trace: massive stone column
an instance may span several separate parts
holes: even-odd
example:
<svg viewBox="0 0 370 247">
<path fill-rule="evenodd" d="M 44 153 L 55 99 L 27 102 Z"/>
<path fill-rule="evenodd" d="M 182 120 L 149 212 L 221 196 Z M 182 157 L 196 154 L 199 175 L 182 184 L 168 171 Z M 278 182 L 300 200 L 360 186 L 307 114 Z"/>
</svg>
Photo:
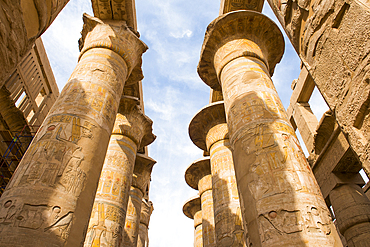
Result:
<svg viewBox="0 0 370 247">
<path fill-rule="evenodd" d="M 149 223 L 151 215 L 154 209 L 153 207 L 153 203 L 150 201 L 145 200 L 147 199 L 143 199 L 142 202 L 140 220 L 139 232 L 138 237 L 137 247 L 148 247 L 149 245 L 149 239 L 148 235 Z"/>
<path fill-rule="evenodd" d="M 248 232 L 251 244 L 258 246 L 335 246 L 333 230 L 335 231 L 329 212 L 313 174 L 302 152 L 296 136 L 287 118 L 286 113 L 272 82 L 270 77 L 273 73 L 276 63 L 281 59 L 284 48 L 284 42 L 283 37 L 278 28 L 272 21 L 260 13 L 251 11 L 237 11 L 219 17 L 209 25 L 202 49 L 201 58 L 198 68 L 198 72 L 202 79 L 214 89 L 222 89 L 230 141 L 232 149 L 238 189 L 245 208 L 242 209 L 243 217 L 247 222 Z"/>
<path fill-rule="evenodd" d="M 336 222 L 339 230 L 346 240 L 349 247 L 360 247 L 369 245 L 370 241 L 370 200 L 366 196 L 360 186 L 351 182 L 350 184 L 340 184 L 330 192 L 329 196 L 336 219 Z"/>
<path fill-rule="evenodd" d="M 83 46 L 78 63 L 68 82 L 40 128 L 23 158 L 0 200 L 1 207 L 0 212 L 0 243 L 5 246 L 79 246 L 83 243 L 107 147 L 116 116 L 124 85 L 133 68 L 141 61 L 141 54 L 148 48 L 125 26 L 125 22 L 115 21 L 104 22 L 85 14 L 81 42 Z"/>
<path fill-rule="evenodd" d="M 245 240 L 238 192 L 236 182 L 232 153 L 229 141 L 228 128 L 227 126 L 223 100 L 209 105 L 200 110 L 193 118 L 189 126 L 189 133 L 190 137 L 196 146 L 210 153 L 210 159 L 212 178 L 212 186 L 214 210 L 216 241 L 216 246 L 246 246 Z"/>
<path fill-rule="evenodd" d="M 4 84 L 6 79 L 13 71 L 21 60 L 32 47 L 35 41 L 51 24 L 59 13 L 70 0 L 13 0 L 11 1 L 1 1 L 0 4 L 0 66 L 2 68 L 0 72 L 0 89 Z"/>
<path fill-rule="evenodd" d="M 186 201 L 183 207 L 183 213 L 189 218 L 194 220 L 194 247 L 203 247 L 202 230 L 202 215 L 201 204 L 201 200 L 199 196 L 195 196 L 197 197 L 190 198 L 187 202 Z"/>
<path fill-rule="evenodd" d="M 137 245 L 140 221 L 142 201 L 143 197 L 146 192 L 153 166 L 157 162 L 147 156 L 142 154 L 137 154 L 133 175 L 127 212 L 123 235 L 123 246 L 132 247 L 136 247 Z"/>
<path fill-rule="evenodd" d="M 123 96 L 121 100 L 108 148 L 99 182 L 89 226 L 84 245 L 85 247 L 106 245 L 107 246 L 117 247 L 121 246 L 123 229 L 124 227 L 129 196 L 137 149 L 148 145 L 156 138 L 152 133 L 152 121 L 142 113 L 138 106 L 139 102 L 136 98 Z M 106 215 L 101 219 L 100 215 Z"/>
<path fill-rule="evenodd" d="M 214 212 L 212 189 L 212 179 L 210 163 L 210 158 L 203 158 L 196 161 L 190 165 L 187 169 L 185 173 L 185 179 L 187 183 L 190 187 L 194 189 L 199 190 L 199 195 L 201 199 L 202 219 L 202 229 L 203 247 L 216 247 L 215 231 Z"/>
</svg>

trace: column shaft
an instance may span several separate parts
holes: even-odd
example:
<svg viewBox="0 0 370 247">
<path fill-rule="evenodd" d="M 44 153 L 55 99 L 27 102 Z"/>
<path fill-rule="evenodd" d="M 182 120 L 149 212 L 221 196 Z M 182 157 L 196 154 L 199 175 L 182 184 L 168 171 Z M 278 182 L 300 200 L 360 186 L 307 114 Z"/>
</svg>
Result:
<svg viewBox="0 0 370 247">
<path fill-rule="evenodd" d="M 355 184 L 344 184 L 338 186 L 330 192 L 329 196 L 337 222 L 339 230 L 345 238 L 349 247 L 356 247 L 367 246 L 370 241 L 370 201 L 364 193 L 361 187 Z"/>
<path fill-rule="evenodd" d="M 215 142 L 210 148 L 210 157 L 212 176 L 212 187 L 214 206 L 215 227 L 216 239 L 216 246 L 245 246 L 245 242 L 243 226 L 243 221 L 241 215 L 239 198 L 236 181 L 235 174 L 229 140 L 225 139 Z"/>
<path fill-rule="evenodd" d="M 205 175 L 199 182 L 199 193 L 201 198 L 202 218 L 202 229 L 203 247 L 216 247 L 215 233 L 214 212 L 213 202 L 212 189 L 212 175 Z"/>
<path fill-rule="evenodd" d="M 148 247 L 149 243 L 148 231 L 150 218 L 153 210 L 154 210 L 152 202 L 145 199 L 143 199 L 142 202 L 141 213 L 140 218 L 140 222 L 138 238 L 138 242 L 137 247 Z"/>
<path fill-rule="evenodd" d="M 201 210 L 197 212 L 196 212 L 194 216 L 194 247 L 203 247 L 202 226 L 202 212 Z"/>
<path fill-rule="evenodd" d="M 137 245 L 137 240 L 139 231 L 140 221 L 141 209 L 141 205 L 143 197 L 143 192 L 139 189 L 135 187 L 131 186 L 130 195 L 129 199 L 125 225 L 123 235 L 123 246 L 128 247 L 136 247 Z"/>
<path fill-rule="evenodd" d="M 108 246 L 117 247 L 121 246 L 122 240 L 123 229 L 125 222 L 130 188 L 135 161 L 137 146 L 135 142 L 129 138 L 125 136 L 117 134 L 112 134 L 109 144 L 98 186 L 93 209 L 90 219 L 84 247 L 95 246 Z M 101 213 L 106 216 L 101 218 Z"/>
<path fill-rule="evenodd" d="M 78 245 L 84 237 L 83 229 L 87 225 L 97 184 L 104 159 L 115 117 L 119 100 L 127 73 L 127 67 L 123 59 L 117 54 L 107 49 L 95 48 L 84 53 L 65 87 L 43 123 L 18 167 L 0 201 L 1 208 L 0 213 L 9 224 L 1 224 L 0 241 L 9 246 L 16 243 L 42 246 L 54 244 L 60 246 L 64 243 L 70 246 Z M 104 72 L 95 72 L 98 67 Z"/>
<path fill-rule="evenodd" d="M 1 207 L 0 212 L 0 242 L 5 246 L 80 246 L 84 241 L 92 206 L 109 140 L 116 116 L 125 81 L 132 69 L 139 61 L 142 53 L 146 50 L 146 46 L 125 26 L 125 22 L 117 21 L 107 25 L 98 19 L 84 15 L 84 26 L 82 42 L 83 46 L 78 63 L 68 82 L 40 128 L 23 158 L 0 200 Z"/>
<path fill-rule="evenodd" d="M 305 246 L 334 246 L 334 240 L 331 233 L 331 218 L 319 188 L 304 156 L 294 132 L 288 121 L 285 111 L 271 80 L 264 62 L 256 58 L 243 56 L 229 61 L 223 68 L 220 75 L 224 98 L 230 136 L 233 147 L 233 155 L 238 186 L 246 207 L 244 215 L 248 225 L 248 232 L 253 246 L 280 246 L 284 245 Z M 224 52 L 238 43 L 226 45 Z"/>
</svg>

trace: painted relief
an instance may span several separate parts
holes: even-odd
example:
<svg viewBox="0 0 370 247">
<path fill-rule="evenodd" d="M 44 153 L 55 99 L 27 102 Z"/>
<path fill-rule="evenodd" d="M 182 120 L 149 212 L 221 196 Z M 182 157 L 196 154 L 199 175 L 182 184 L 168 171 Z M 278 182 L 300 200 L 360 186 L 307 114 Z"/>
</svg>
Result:
<svg viewBox="0 0 370 247">
<path fill-rule="evenodd" d="M 122 213 L 118 207 L 111 205 L 107 203 L 102 203 L 98 202 L 94 203 L 94 207 L 89 224 L 89 227 L 87 232 L 86 239 L 84 245 L 86 247 L 120 246 L 122 239 L 122 226 L 121 228 L 122 220 Z"/>
<path fill-rule="evenodd" d="M 81 166 L 84 160 L 84 156 L 82 148 L 78 144 L 80 140 L 85 138 L 92 139 L 95 125 L 90 122 L 73 115 L 55 115 L 46 120 L 46 124 L 40 129 L 34 140 L 33 145 L 29 148 L 20 165 L 19 170 L 11 180 L 9 187 L 27 186 L 33 184 L 37 185 L 55 187 L 63 191 L 75 196 L 79 195 L 85 181 L 86 175 Z"/>
</svg>

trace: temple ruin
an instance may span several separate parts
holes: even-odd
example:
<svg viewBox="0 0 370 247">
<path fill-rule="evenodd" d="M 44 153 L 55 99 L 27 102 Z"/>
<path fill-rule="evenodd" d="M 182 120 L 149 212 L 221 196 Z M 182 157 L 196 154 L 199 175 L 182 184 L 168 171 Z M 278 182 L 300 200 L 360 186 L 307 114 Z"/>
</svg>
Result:
<svg viewBox="0 0 370 247">
<path fill-rule="evenodd" d="M 284 53 L 284 37 L 276 23 L 262 13 L 264 0 L 221 0 L 219 15 L 207 27 L 197 69 L 199 77 L 210 89 L 210 102 L 196 113 L 189 124 L 189 139 L 203 152 L 203 156 L 192 162 L 184 172 L 185 181 L 194 191 L 194 196 L 184 203 L 183 213 L 194 221 L 194 247 L 341 246 L 358 247 L 370 246 L 370 183 L 366 184 L 359 171 L 370 175 L 369 109 L 370 105 L 370 2 L 365 0 L 267 0 L 301 60 L 301 74 L 291 84 L 292 93 L 289 107 L 285 109 L 272 81 L 272 76 Z M 59 92 L 40 37 L 66 5 L 69 0 L 0 0 L 0 149 L 1 153 L 0 246 L 81 246 L 88 247 L 109 246 L 149 247 L 149 220 L 155 207 L 149 197 L 152 170 L 157 162 L 148 155 L 148 147 L 156 138 L 152 120 L 144 113 L 142 56 L 148 48 L 138 33 L 135 0 L 92 0 L 93 15 L 83 14 L 78 62 L 63 90 Z M 319 120 L 312 112 L 309 101 L 315 86 L 330 108 Z M 295 133 L 298 129 L 309 154 L 306 158 Z"/>
</svg>

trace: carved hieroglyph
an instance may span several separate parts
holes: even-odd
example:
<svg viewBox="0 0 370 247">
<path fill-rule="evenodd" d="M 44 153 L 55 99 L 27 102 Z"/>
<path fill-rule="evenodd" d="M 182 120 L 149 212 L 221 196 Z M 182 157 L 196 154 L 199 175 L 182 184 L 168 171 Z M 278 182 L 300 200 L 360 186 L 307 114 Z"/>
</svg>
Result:
<svg viewBox="0 0 370 247">
<path fill-rule="evenodd" d="M 277 26 L 265 16 L 256 12 L 248 11 L 237 11 L 218 18 L 209 25 L 202 49 L 202 55 L 198 68 L 199 75 L 209 85 L 222 88 L 230 140 L 233 151 L 233 156 L 238 189 L 243 201 L 243 217 L 247 222 L 248 233 L 252 246 L 335 246 L 332 232 L 334 228 L 324 200 L 310 168 L 302 152 L 294 132 L 286 116 L 285 110 L 278 96 L 270 77 L 273 72 L 275 65 L 282 57 L 284 46 L 283 38 Z"/>
<path fill-rule="evenodd" d="M 78 63 L 68 82 L 40 128 L 33 141 L 23 158 L 0 200 L 0 242 L 5 246 L 78 246 L 83 243 L 93 202 L 110 136 L 114 123 L 125 81 L 132 70 L 140 60 L 141 54 L 148 48 L 121 22 L 111 22 L 107 24 L 95 18 L 84 15 L 83 46 Z"/>
<path fill-rule="evenodd" d="M 122 238 L 126 215 L 130 189 L 134 167 L 137 149 L 147 145 L 154 140 L 155 136 L 152 133 L 152 121 L 142 113 L 137 105 L 139 102 L 136 98 L 122 96 L 118 112 L 106 155 L 95 198 L 93 211 L 90 220 L 84 246 L 86 247 L 95 246 L 105 246 L 119 247 L 122 243 Z M 104 232 L 99 231 L 104 228 Z M 104 215 L 103 219 L 100 215 Z"/>
<path fill-rule="evenodd" d="M 369 54 L 370 50 L 370 2 L 366 0 L 347 1 L 343 0 L 323 0 L 319 1 L 305 0 L 267 0 L 286 32 L 299 56 L 309 72 L 318 88 L 331 110 L 335 113 L 336 119 L 343 132 L 362 163 L 365 171 L 370 175 L 370 147 L 369 139 L 370 120 L 369 116 L 370 96 L 370 58 Z"/>
<path fill-rule="evenodd" d="M 198 196 L 190 198 L 187 202 L 186 201 L 183 207 L 183 213 L 189 218 L 194 220 L 194 247 L 202 247 L 203 245 L 202 232 L 202 217 L 201 204 L 201 200 L 199 196 Z"/>
<path fill-rule="evenodd" d="M 137 154 L 133 175 L 131 186 L 129 201 L 128 205 L 126 218 L 123 235 L 123 246 L 132 247 L 137 247 L 141 213 L 141 209 L 143 197 L 146 192 L 147 187 L 149 182 L 153 166 L 156 162 L 156 161 L 145 155 L 141 154 Z"/>
<path fill-rule="evenodd" d="M 69 0 L 13 0 L 9 1 L 0 1 L 0 67 L 2 68 L 0 74 L 0 88 L 4 85 L 5 80 L 14 70 L 17 65 L 31 48 L 36 40 L 50 25 Z"/>
<path fill-rule="evenodd" d="M 212 189 L 214 208 L 216 243 L 217 246 L 246 246 L 238 192 L 236 181 L 232 154 L 229 143 L 228 128 L 226 122 L 224 103 L 221 101 L 209 105 L 200 110 L 193 118 L 189 126 L 189 133 L 190 137 L 197 146 L 207 151 L 209 151 L 212 177 Z"/>
<path fill-rule="evenodd" d="M 185 179 L 188 185 L 194 189 L 199 190 L 199 195 L 201 199 L 202 223 L 202 231 L 203 247 L 215 247 L 216 245 L 215 231 L 214 214 L 213 200 L 212 191 L 212 177 L 211 172 L 210 161 L 209 157 L 200 159 L 191 164 L 187 169 L 185 173 Z"/>
<path fill-rule="evenodd" d="M 153 211 L 154 210 L 152 202 L 145 199 L 143 199 L 142 202 L 140 220 L 139 232 L 138 236 L 137 247 L 148 247 L 149 245 L 149 240 L 148 231 L 150 218 Z"/>
</svg>

